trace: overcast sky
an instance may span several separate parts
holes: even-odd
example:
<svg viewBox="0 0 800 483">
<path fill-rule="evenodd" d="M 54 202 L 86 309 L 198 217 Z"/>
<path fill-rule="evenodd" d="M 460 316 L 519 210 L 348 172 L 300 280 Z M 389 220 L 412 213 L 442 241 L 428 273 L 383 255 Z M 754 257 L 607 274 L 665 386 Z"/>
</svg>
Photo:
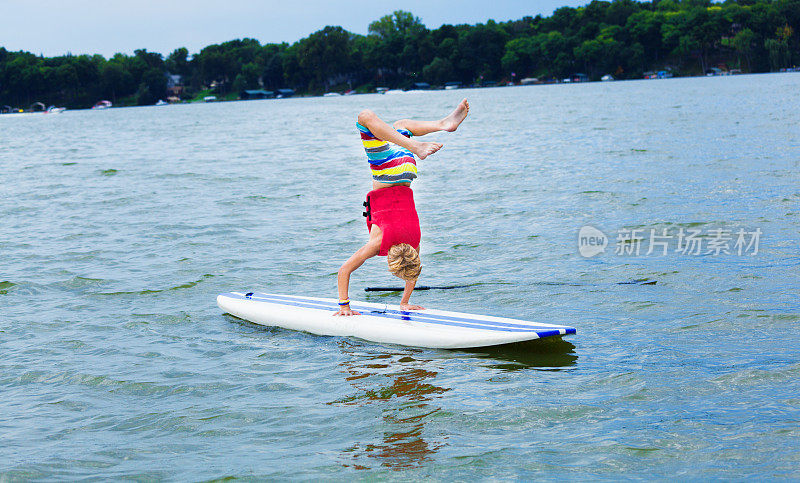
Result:
<svg viewBox="0 0 800 483">
<path fill-rule="evenodd" d="M 335 1 L 309 0 L 102 0 L 0 0 L 0 46 L 12 51 L 23 50 L 48 56 L 67 54 L 98 53 L 108 57 L 117 52 L 130 53 L 141 48 L 167 55 L 177 47 L 186 47 L 193 54 L 206 45 L 248 36 L 263 43 L 294 42 L 327 25 L 339 25 L 352 32 L 366 34 L 369 23 L 397 9 L 409 11 L 420 18 L 428 28 L 436 28 L 443 24 L 482 23 L 489 19 L 503 21 L 536 14 L 549 15 L 559 6 L 583 6 L 590 0 L 414 0 L 392 1 L 339 0 Z"/>
</svg>

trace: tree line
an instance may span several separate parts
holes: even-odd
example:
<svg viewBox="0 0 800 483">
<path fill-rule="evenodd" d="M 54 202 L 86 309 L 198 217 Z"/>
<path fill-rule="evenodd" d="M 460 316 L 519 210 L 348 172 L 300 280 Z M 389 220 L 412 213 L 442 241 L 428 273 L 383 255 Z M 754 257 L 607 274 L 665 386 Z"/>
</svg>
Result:
<svg viewBox="0 0 800 483">
<path fill-rule="evenodd" d="M 0 46 L 0 105 L 27 106 L 37 101 L 77 108 L 90 106 L 102 98 L 122 105 L 149 105 L 167 96 L 168 74 L 181 76 L 185 99 L 208 92 L 211 85 L 217 95 L 234 95 L 242 90 L 292 88 L 299 92 L 316 94 L 331 90 L 371 90 L 376 87 L 407 88 L 420 81 L 436 85 L 455 81 L 465 85 L 517 81 L 523 78 L 559 79 L 583 72 L 593 81 L 608 73 L 620 79 L 639 78 L 647 71 L 670 70 L 676 75 L 697 75 L 719 66 L 749 72 L 769 72 L 800 63 L 800 0 L 727 0 L 722 3 L 700 0 L 607 1 L 595 0 L 581 8 L 561 7 L 548 17 L 532 16 L 505 22 L 488 21 L 478 25 L 446 25 L 430 30 L 410 12 L 398 11 L 370 23 L 367 35 L 354 34 L 338 26 L 328 26 L 294 43 L 266 44 L 247 38 L 210 45 L 191 55 L 186 48 L 179 48 L 166 56 L 141 49 L 131 55 L 117 54 L 108 59 L 100 55 L 39 56 L 26 52 L 10 52 Z"/>
</svg>

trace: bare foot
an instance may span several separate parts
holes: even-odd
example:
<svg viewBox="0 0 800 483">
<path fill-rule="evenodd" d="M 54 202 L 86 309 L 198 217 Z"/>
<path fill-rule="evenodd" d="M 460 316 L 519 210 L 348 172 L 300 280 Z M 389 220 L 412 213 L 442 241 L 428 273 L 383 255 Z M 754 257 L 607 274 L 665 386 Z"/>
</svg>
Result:
<svg viewBox="0 0 800 483">
<path fill-rule="evenodd" d="M 451 114 L 445 118 L 441 120 L 444 131 L 454 132 L 467 116 L 469 111 L 469 103 L 465 97 L 459 104 Z"/>
<path fill-rule="evenodd" d="M 419 142 L 410 150 L 421 160 L 425 159 L 428 156 L 436 152 L 442 148 L 444 144 L 432 142 Z"/>
</svg>

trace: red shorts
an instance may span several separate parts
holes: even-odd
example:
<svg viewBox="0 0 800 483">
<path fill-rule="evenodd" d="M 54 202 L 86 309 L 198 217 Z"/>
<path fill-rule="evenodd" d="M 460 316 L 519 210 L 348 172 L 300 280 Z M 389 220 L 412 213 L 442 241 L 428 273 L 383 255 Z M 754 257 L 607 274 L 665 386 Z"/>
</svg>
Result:
<svg viewBox="0 0 800 483">
<path fill-rule="evenodd" d="M 379 226 L 382 231 L 382 240 L 379 253 L 380 256 L 386 256 L 393 245 L 406 243 L 418 250 L 421 236 L 418 216 L 416 210 L 411 187 L 400 185 L 370 191 L 367 195 L 367 225 L 368 231 L 374 223 Z"/>
</svg>

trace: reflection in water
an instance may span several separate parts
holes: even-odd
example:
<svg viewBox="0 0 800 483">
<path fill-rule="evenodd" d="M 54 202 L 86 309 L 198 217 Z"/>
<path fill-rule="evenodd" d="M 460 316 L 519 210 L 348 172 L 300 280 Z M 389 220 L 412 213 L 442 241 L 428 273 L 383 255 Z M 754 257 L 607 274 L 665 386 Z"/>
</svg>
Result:
<svg viewBox="0 0 800 483">
<path fill-rule="evenodd" d="M 489 367 L 510 371 L 525 369 L 548 370 L 561 370 L 566 367 L 575 365 L 578 357 L 574 353 L 575 345 L 559 337 L 550 337 L 525 342 L 482 348 L 464 350 L 480 358 L 489 359 L 499 362 L 490 364 Z"/>
<path fill-rule="evenodd" d="M 357 443 L 343 451 L 351 460 L 343 465 L 360 469 L 369 468 L 359 459 L 364 456 L 378 459 L 383 466 L 399 470 L 422 465 L 446 443 L 431 437 L 423 438 L 424 424 L 442 408 L 428 403 L 451 389 L 430 384 L 438 373 L 430 369 L 434 366 L 430 360 L 416 359 L 410 355 L 416 353 L 410 349 L 405 352 L 368 354 L 358 352 L 358 347 L 344 340 L 340 345 L 344 353 L 352 357 L 340 365 L 347 374 L 346 380 L 358 390 L 355 395 L 330 403 L 361 406 L 374 403 L 386 403 L 382 411 L 382 417 L 385 428 L 380 442 L 363 444 Z"/>
<path fill-rule="evenodd" d="M 425 434 L 425 424 L 433 419 L 442 408 L 434 403 L 452 388 L 433 385 L 441 365 L 453 356 L 466 352 L 475 357 L 495 361 L 487 367 L 508 371 L 529 368 L 539 370 L 558 370 L 575 364 L 574 345 L 559 338 L 552 338 L 522 343 L 461 351 L 443 351 L 437 354 L 447 355 L 439 361 L 420 357 L 424 354 L 436 356 L 437 352 L 425 352 L 421 350 L 406 349 L 395 352 L 365 353 L 359 343 L 345 340 L 339 344 L 343 353 L 350 357 L 339 365 L 346 375 L 345 379 L 357 390 L 354 394 L 328 404 L 363 406 L 380 403 L 384 428 L 380 442 L 356 443 L 342 452 L 347 460 L 342 466 L 358 469 L 369 469 L 363 457 L 379 460 L 382 466 L 397 470 L 421 466 L 445 445 L 446 436 Z"/>
</svg>

